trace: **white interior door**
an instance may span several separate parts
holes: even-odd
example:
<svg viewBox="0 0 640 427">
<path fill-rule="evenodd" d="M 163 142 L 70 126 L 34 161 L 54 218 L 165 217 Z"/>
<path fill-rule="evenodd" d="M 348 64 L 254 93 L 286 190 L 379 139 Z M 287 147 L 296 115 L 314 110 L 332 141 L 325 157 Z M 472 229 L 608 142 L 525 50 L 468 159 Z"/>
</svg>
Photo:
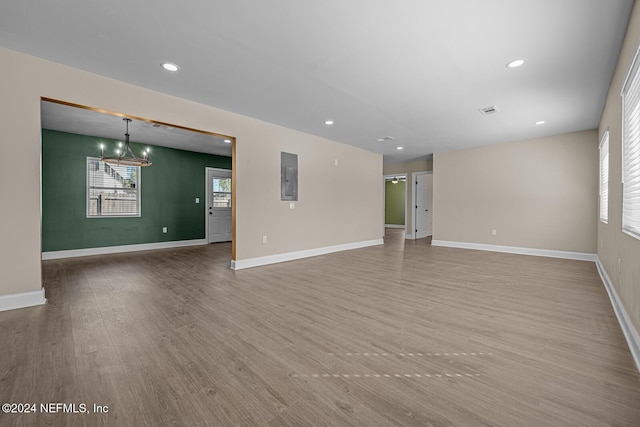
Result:
<svg viewBox="0 0 640 427">
<path fill-rule="evenodd" d="M 428 213 L 427 218 L 427 231 L 426 229 L 427 236 L 431 236 L 432 234 L 433 205 L 433 173 L 426 174 L 427 199 L 426 208 Z"/>
<path fill-rule="evenodd" d="M 231 208 L 232 202 L 231 193 L 231 171 L 215 169 L 207 169 L 207 239 L 208 243 L 224 242 L 232 240 L 232 215 Z"/>
<path fill-rule="evenodd" d="M 431 228 L 432 220 L 431 216 L 432 208 L 432 197 L 431 195 L 433 186 L 432 173 L 416 175 L 415 214 L 415 238 L 423 238 L 432 234 Z"/>
</svg>

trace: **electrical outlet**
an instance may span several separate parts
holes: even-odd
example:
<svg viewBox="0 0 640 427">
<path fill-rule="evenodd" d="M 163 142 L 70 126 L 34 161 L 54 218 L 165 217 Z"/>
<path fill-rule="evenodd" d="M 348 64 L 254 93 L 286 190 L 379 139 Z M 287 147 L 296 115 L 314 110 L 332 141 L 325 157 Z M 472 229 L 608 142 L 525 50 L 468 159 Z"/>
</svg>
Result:
<svg viewBox="0 0 640 427">
<path fill-rule="evenodd" d="M 267 243 L 267 237 L 268 236 L 264 235 L 262 237 L 262 243 L 265 244 Z"/>
<path fill-rule="evenodd" d="M 621 258 L 618 258 L 618 273 L 621 273 L 621 266 L 622 262 Z"/>
<path fill-rule="evenodd" d="M 492 236 L 496 236 L 497 235 L 497 231 L 496 229 L 492 229 Z"/>
<path fill-rule="evenodd" d="M 334 161 L 334 166 L 338 166 L 338 162 L 339 163 L 337 158 L 335 158 Z"/>
<path fill-rule="evenodd" d="M 168 232 L 168 228 L 166 227 L 162 227 L 162 233 L 166 233 Z"/>
</svg>

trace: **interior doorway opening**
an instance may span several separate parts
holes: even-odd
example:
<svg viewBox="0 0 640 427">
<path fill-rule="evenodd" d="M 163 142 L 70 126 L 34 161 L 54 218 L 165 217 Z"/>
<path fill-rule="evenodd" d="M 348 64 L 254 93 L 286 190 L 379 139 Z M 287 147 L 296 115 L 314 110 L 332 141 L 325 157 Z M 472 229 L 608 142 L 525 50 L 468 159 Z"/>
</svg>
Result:
<svg viewBox="0 0 640 427">
<path fill-rule="evenodd" d="M 406 174 L 398 174 L 396 175 L 388 175 L 384 176 L 384 228 L 403 229 L 407 229 L 407 198 L 408 186 Z"/>
<path fill-rule="evenodd" d="M 208 194 L 206 187 L 207 168 L 218 168 L 226 173 L 218 187 L 217 196 L 225 198 L 225 190 L 234 179 L 235 141 L 234 137 L 103 109 L 42 97 L 41 106 L 42 145 L 41 150 L 42 165 L 40 189 L 41 201 L 41 247 L 43 260 L 208 244 L 207 226 Z M 112 162 L 119 162 L 118 154 L 123 140 L 123 119 L 127 119 L 133 152 L 150 156 L 151 163 L 149 167 L 123 172 L 111 166 Z M 102 200 L 110 200 L 111 204 L 120 203 L 124 193 L 133 194 L 133 188 L 136 192 L 137 210 L 96 215 L 90 210 L 94 192 L 102 192 Z M 225 227 L 225 241 L 231 241 L 231 261 L 235 261 L 235 210 L 231 202 L 236 189 L 231 188 L 226 198 L 229 206 L 226 210 L 229 225 Z M 89 183 L 89 171 L 99 178 Z M 217 207 L 225 201 L 218 200 Z M 88 169 L 90 160 L 93 167 Z"/>
</svg>

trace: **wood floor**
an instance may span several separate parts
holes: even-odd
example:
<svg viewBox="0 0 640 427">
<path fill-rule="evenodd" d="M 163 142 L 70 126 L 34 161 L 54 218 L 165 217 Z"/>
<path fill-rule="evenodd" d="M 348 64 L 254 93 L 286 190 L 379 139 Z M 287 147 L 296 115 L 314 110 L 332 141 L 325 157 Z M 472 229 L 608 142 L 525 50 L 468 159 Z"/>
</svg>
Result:
<svg viewBox="0 0 640 427">
<path fill-rule="evenodd" d="M 230 244 L 43 262 L 47 305 L 0 313 L 0 401 L 38 404 L 37 414 L 0 414 L 0 425 L 226 426 L 245 425 L 280 426 L 483 426 L 640 426 L 640 379 L 593 263 L 446 248 L 431 247 L 426 239 L 405 242 L 397 230 L 389 230 L 385 245 L 234 272 L 228 269 Z M 40 413 L 40 403 L 84 403 L 91 412 L 95 403 L 109 408 L 107 414 Z"/>
</svg>

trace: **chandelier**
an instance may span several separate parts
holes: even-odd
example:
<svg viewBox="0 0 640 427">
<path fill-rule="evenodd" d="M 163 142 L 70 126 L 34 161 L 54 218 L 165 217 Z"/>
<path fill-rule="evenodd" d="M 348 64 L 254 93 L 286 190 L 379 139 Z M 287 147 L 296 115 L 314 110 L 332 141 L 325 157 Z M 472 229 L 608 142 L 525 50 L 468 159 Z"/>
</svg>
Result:
<svg viewBox="0 0 640 427">
<path fill-rule="evenodd" d="M 130 136 L 128 131 L 129 123 L 133 120 L 128 118 L 122 118 L 126 123 L 126 127 L 124 147 L 120 143 L 115 156 L 106 156 L 104 152 L 104 145 L 100 146 L 101 151 L 100 160 L 106 163 L 131 166 L 149 166 L 152 164 L 149 160 L 149 149 L 145 150 L 142 157 L 136 157 L 133 153 L 131 149 L 129 140 Z"/>
</svg>

